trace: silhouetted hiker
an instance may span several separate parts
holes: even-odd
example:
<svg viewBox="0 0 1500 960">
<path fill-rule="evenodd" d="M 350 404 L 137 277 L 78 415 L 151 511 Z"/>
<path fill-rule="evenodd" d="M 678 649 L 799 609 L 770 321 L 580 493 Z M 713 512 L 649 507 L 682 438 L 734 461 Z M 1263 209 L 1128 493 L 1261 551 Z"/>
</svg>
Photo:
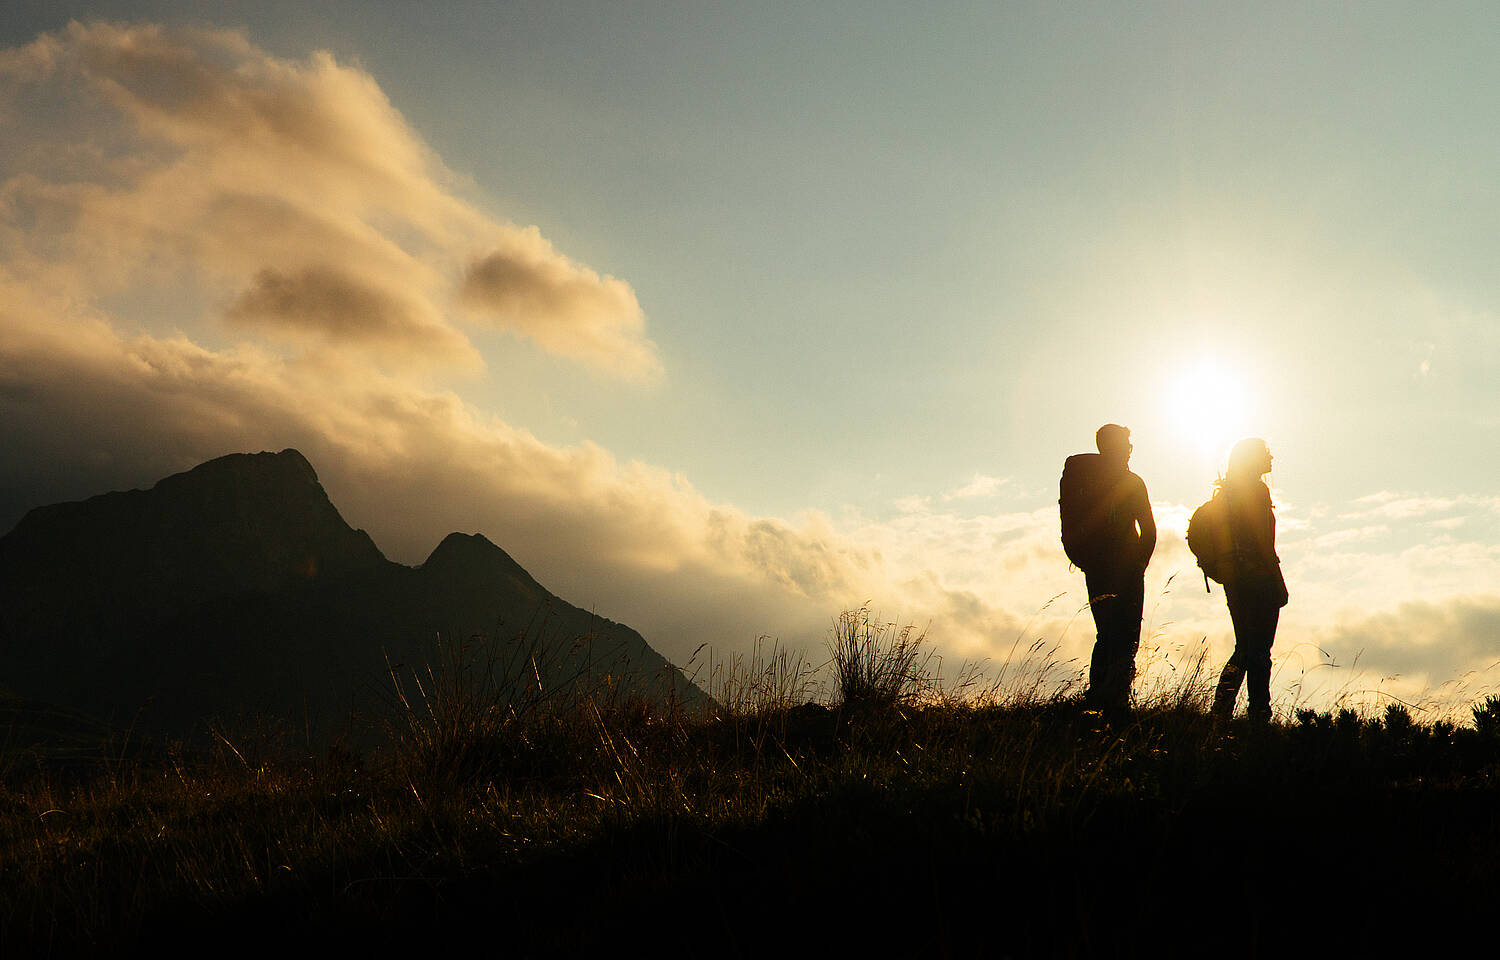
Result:
<svg viewBox="0 0 1500 960">
<path fill-rule="evenodd" d="M 1271 471 L 1272 457 L 1263 439 L 1249 438 L 1237 442 L 1230 454 L 1227 473 L 1215 495 L 1226 499 L 1231 560 L 1219 570 L 1235 635 L 1235 650 L 1220 675 L 1211 712 L 1218 720 L 1229 720 L 1242 680 L 1247 682 L 1249 716 L 1260 723 L 1270 720 L 1269 682 L 1272 646 L 1281 608 L 1288 602 L 1288 593 L 1275 550 L 1275 520 L 1269 489 L 1260 477 Z"/>
<path fill-rule="evenodd" d="M 1084 572 L 1097 634 L 1090 665 L 1086 702 L 1090 707 L 1117 715 L 1128 710 L 1142 616 L 1145 570 L 1156 544 L 1156 528 L 1144 482 L 1128 469 L 1132 447 L 1128 428 L 1108 423 L 1096 432 L 1097 454 L 1080 454 L 1068 457 L 1060 483 L 1060 509 L 1063 545 L 1068 558 Z"/>
</svg>

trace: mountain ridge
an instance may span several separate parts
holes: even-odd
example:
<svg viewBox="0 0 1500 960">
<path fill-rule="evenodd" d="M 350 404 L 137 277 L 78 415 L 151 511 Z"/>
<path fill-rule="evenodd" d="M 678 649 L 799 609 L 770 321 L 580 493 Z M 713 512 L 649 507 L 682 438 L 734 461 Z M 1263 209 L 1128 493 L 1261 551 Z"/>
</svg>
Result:
<svg viewBox="0 0 1500 960">
<path fill-rule="evenodd" d="M 603 684 L 656 703 L 695 707 L 710 701 L 630 627 L 585 612 L 550 593 L 503 549 L 480 534 L 451 533 L 415 568 L 388 560 L 367 533 L 345 522 L 302 453 L 286 451 L 230 454 L 162 479 L 147 490 L 123 491 L 32 509 L 0 542 L 0 686 L 16 696 L 46 701 L 117 724 L 140 723 L 180 736 L 212 717 L 298 711 L 305 726 L 332 731 L 347 714 L 378 714 L 389 703 L 389 663 L 432 663 L 440 637 L 486 648 L 491 662 L 513 662 L 519 649 L 536 658 L 537 681 L 561 689 Z"/>
</svg>

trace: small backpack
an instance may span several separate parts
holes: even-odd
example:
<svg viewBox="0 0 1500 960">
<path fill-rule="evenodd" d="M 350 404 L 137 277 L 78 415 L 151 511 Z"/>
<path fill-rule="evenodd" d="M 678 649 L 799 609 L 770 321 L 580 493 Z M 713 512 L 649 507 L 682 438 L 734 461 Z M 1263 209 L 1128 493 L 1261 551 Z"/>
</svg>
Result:
<svg viewBox="0 0 1500 960">
<path fill-rule="evenodd" d="M 1220 489 L 1207 501 L 1198 507 L 1190 517 L 1186 535 L 1187 544 L 1204 574 L 1206 591 L 1209 579 L 1222 584 L 1233 577 L 1237 567 L 1235 546 L 1230 524 L 1228 497 Z"/>
<path fill-rule="evenodd" d="M 1108 563 L 1111 546 L 1108 541 L 1108 520 L 1115 480 L 1100 453 L 1085 453 L 1067 457 L 1059 485 L 1059 506 L 1061 525 L 1061 538 L 1065 553 L 1072 564 L 1085 572 L 1099 570 Z"/>
</svg>

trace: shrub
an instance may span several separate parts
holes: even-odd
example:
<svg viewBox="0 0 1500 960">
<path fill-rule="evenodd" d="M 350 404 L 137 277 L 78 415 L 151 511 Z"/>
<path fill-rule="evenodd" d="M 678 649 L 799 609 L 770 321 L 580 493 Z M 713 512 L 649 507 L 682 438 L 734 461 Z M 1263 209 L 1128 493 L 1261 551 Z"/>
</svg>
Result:
<svg viewBox="0 0 1500 960">
<path fill-rule="evenodd" d="M 1387 705 L 1384 716 L 1385 727 L 1388 733 L 1395 737 L 1409 737 L 1414 731 L 1414 722 L 1410 712 L 1404 704 L 1392 703 Z"/>
<path fill-rule="evenodd" d="M 867 606 L 840 613 L 832 630 L 831 647 L 835 700 L 845 707 L 889 707 L 915 702 L 932 687 L 932 680 L 925 668 L 932 655 L 921 648 L 927 634 L 917 633 L 912 625 L 901 627 L 894 623 L 882 623 L 872 617 Z"/>
<path fill-rule="evenodd" d="M 1348 737 L 1358 737 L 1363 725 L 1359 716 L 1354 710 L 1347 708 L 1341 708 L 1338 713 L 1335 720 L 1335 729 L 1342 735 Z"/>
<path fill-rule="evenodd" d="M 1472 708 L 1475 727 L 1479 734 L 1487 738 L 1500 738 L 1500 695 L 1491 695 L 1479 704 Z"/>
</svg>

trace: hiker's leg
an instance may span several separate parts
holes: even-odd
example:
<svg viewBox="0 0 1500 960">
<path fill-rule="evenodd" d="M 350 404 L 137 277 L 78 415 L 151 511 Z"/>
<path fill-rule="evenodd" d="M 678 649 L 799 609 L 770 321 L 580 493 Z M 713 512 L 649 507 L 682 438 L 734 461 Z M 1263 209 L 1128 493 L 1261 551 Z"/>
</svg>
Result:
<svg viewBox="0 0 1500 960">
<path fill-rule="evenodd" d="M 1248 714 L 1251 719 L 1262 722 L 1269 721 L 1271 714 L 1269 688 L 1271 664 L 1270 652 L 1279 618 L 1279 599 L 1277 585 L 1268 578 L 1253 578 L 1242 582 L 1226 585 L 1226 597 L 1236 638 L 1236 648 L 1232 661 L 1240 666 L 1247 685 Z"/>
<path fill-rule="evenodd" d="M 1234 631 L 1235 647 L 1220 676 L 1215 692 L 1211 713 L 1214 718 L 1226 721 L 1232 717 L 1234 706 L 1241 684 L 1245 677 L 1248 663 L 1247 650 L 1252 628 L 1243 591 L 1237 585 L 1225 584 L 1226 600 Z"/>
<path fill-rule="evenodd" d="M 1226 721 L 1232 717 L 1235 702 L 1242 681 L 1245 675 L 1245 669 L 1232 656 L 1223 669 L 1216 687 L 1211 712 L 1215 719 Z"/>
<path fill-rule="evenodd" d="M 1144 592 L 1143 574 L 1128 575 L 1120 590 L 1121 605 L 1119 626 L 1121 637 L 1119 652 L 1120 656 L 1119 700 L 1121 706 L 1128 706 L 1136 670 L 1136 660 L 1139 649 L 1143 610 Z"/>
<path fill-rule="evenodd" d="M 1249 701 L 1249 714 L 1251 718 L 1263 722 L 1268 721 L 1271 716 L 1269 685 L 1271 669 L 1271 648 L 1279 619 L 1279 608 L 1272 597 L 1262 597 L 1253 612 L 1251 625 L 1254 647 L 1247 652 L 1246 672 Z"/>
<path fill-rule="evenodd" d="M 1105 574 L 1097 572 L 1085 574 L 1090 610 L 1096 626 L 1096 641 L 1091 654 L 1088 685 L 1085 696 L 1086 703 L 1092 708 L 1102 708 L 1107 701 L 1113 638 L 1112 617 L 1115 598 L 1113 586 Z"/>
<path fill-rule="evenodd" d="M 1087 576 L 1093 615 L 1096 623 L 1097 637 L 1090 665 L 1089 704 L 1095 708 L 1120 711 L 1128 708 L 1139 638 L 1144 585 L 1138 574 L 1121 576 L 1112 572 Z"/>
</svg>

